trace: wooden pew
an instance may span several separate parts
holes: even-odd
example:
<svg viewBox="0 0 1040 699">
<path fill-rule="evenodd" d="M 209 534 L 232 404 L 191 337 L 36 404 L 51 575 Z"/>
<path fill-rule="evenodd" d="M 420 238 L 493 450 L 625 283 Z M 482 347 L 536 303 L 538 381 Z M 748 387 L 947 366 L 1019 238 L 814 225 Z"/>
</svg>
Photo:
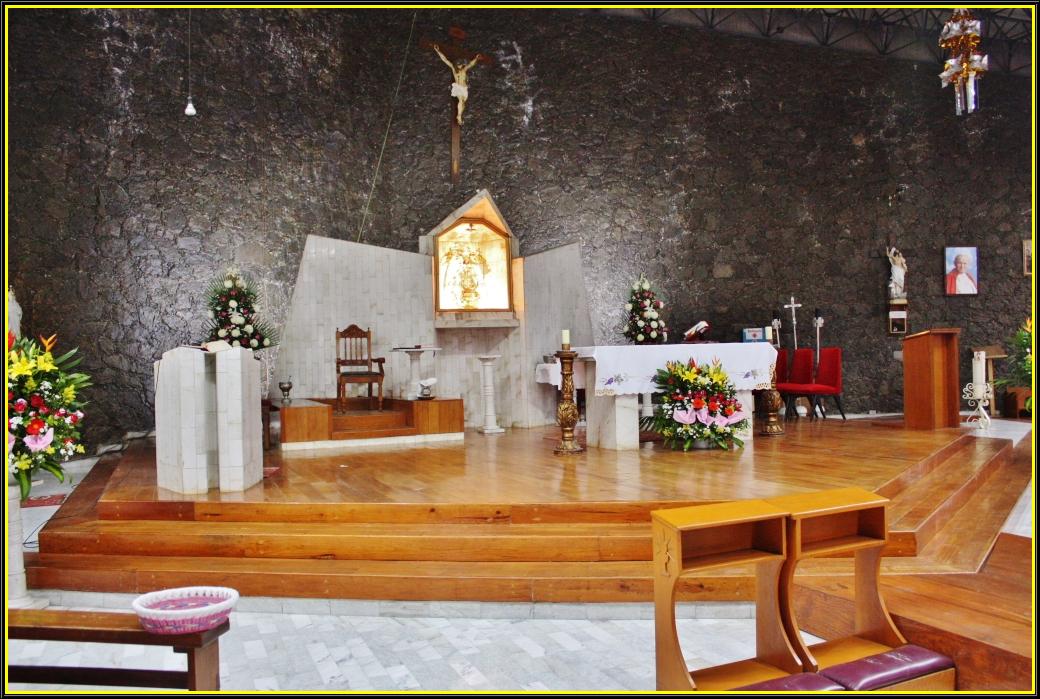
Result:
<svg viewBox="0 0 1040 699">
<path fill-rule="evenodd" d="M 134 613 L 73 611 L 45 609 L 41 610 L 13 609 L 8 611 L 8 635 L 10 639 L 132 644 L 160 646 L 171 646 L 173 651 L 187 654 L 188 667 L 185 671 L 9 665 L 9 682 L 150 687 L 169 687 L 193 690 L 219 690 L 219 637 L 230 629 L 230 622 L 226 621 L 218 627 L 203 632 L 175 635 L 154 634 L 144 630 Z"/>
</svg>

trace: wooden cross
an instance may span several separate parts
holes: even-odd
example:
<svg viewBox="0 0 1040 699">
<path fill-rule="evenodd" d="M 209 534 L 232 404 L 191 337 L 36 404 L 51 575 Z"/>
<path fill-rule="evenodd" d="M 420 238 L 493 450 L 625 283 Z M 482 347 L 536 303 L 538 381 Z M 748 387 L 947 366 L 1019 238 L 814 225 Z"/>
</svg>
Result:
<svg viewBox="0 0 1040 699">
<path fill-rule="evenodd" d="M 468 50 L 461 45 L 460 41 L 466 37 L 466 33 L 459 27 L 451 27 L 448 34 L 452 37 L 450 43 L 437 42 L 426 38 L 420 40 L 420 48 L 432 51 L 436 48 L 447 59 L 457 65 L 462 62 L 463 68 L 467 62 L 474 61 L 486 65 L 491 65 L 494 61 L 485 54 Z M 450 119 L 451 125 L 451 182 L 453 186 L 458 184 L 460 177 L 461 125 L 458 120 L 458 97 L 452 96 L 451 101 Z"/>
<path fill-rule="evenodd" d="M 802 307 L 802 304 L 796 303 L 793 295 L 792 295 L 789 304 L 786 304 L 782 307 L 791 309 L 792 317 L 793 341 L 794 348 L 797 349 L 798 345 L 797 338 L 796 309 Z"/>
</svg>

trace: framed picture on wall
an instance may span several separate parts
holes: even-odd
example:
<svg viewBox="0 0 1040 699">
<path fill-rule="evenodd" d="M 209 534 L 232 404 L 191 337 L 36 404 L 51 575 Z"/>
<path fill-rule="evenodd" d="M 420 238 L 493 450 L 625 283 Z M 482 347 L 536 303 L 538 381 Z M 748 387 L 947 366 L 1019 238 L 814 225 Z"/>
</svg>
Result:
<svg viewBox="0 0 1040 699">
<path fill-rule="evenodd" d="M 979 294 L 978 267 L 978 256 L 976 247 L 965 247 L 946 247 L 944 256 L 945 262 L 945 294 L 950 295 L 975 295 Z"/>
<path fill-rule="evenodd" d="M 1023 264 L 1023 272 L 1025 276 L 1031 276 L 1032 250 L 1032 240 L 1022 240 Z"/>
</svg>

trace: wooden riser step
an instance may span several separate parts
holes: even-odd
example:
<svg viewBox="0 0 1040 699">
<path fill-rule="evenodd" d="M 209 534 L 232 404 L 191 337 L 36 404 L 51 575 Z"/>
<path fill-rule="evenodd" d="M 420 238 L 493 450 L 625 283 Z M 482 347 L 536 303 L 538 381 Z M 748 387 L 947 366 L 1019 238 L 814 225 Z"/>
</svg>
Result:
<svg viewBox="0 0 1040 699">
<path fill-rule="evenodd" d="M 651 510 L 708 503 L 689 501 L 594 502 L 530 503 L 320 503 L 249 503 L 196 501 L 106 500 L 103 495 L 96 505 L 96 516 L 101 519 L 227 522 L 404 523 L 418 524 L 483 523 L 543 524 L 548 523 L 649 523 Z M 120 475 L 118 469 L 112 477 L 118 479 Z"/>
<path fill-rule="evenodd" d="M 651 562 L 523 563 L 349 561 L 285 559 L 234 559 L 193 557 L 105 556 L 78 554 L 27 554 L 25 564 L 30 588 L 132 593 L 192 585 L 230 586 L 247 596 L 262 596 L 349 599 L 538 602 L 649 602 L 653 595 Z M 709 576 L 682 579 L 678 598 L 686 600 L 736 601 L 753 599 L 754 578 L 749 569 L 716 570 Z"/>
<path fill-rule="evenodd" d="M 904 489 L 893 501 L 888 510 L 889 538 L 884 555 L 915 555 L 929 543 L 940 528 L 950 521 L 956 512 L 987 480 L 997 469 L 1008 461 L 1013 450 L 1009 440 L 972 438 L 967 447 L 953 451 L 944 462 L 936 466 L 926 475 Z"/>
<path fill-rule="evenodd" d="M 49 553 L 157 556 L 184 556 L 417 561 L 433 559 L 453 561 L 650 561 L 652 556 L 650 524 L 593 524 L 575 525 L 553 524 L 443 524 L 434 526 L 418 524 L 339 524 L 167 522 L 106 520 L 62 525 L 61 520 L 43 529 L 39 535 L 41 551 Z"/>
<path fill-rule="evenodd" d="M 384 410 L 382 411 L 352 411 L 348 414 L 334 413 L 332 417 L 332 431 L 365 431 L 380 430 L 409 427 L 408 422 L 411 412 Z"/>
<path fill-rule="evenodd" d="M 965 432 L 960 437 L 903 471 L 894 478 L 881 486 L 874 492 L 878 494 L 891 499 L 897 498 L 901 492 L 931 472 L 951 458 L 957 458 L 956 455 L 971 451 L 973 448 L 975 437 L 969 433 Z"/>
<path fill-rule="evenodd" d="M 396 427 L 372 429 L 356 429 L 336 430 L 335 427 L 328 437 L 331 441 L 343 440 L 364 439 L 369 440 L 405 436 L 415 436 L 420 434 L 418 428 L 407 426 Z"/>
</svg>

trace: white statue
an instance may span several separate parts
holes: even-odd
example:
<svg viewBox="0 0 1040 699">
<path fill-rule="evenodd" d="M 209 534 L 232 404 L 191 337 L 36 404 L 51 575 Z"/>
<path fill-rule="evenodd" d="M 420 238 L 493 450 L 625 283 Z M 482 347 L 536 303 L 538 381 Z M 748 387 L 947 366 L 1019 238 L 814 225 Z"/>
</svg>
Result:
<svg viewBox="0 0 1040 699">
<path fill-rule="evenodd" d="M 17 337 L 21 337 L 20 325 L 22 314 L 22 310 L 16 298 L 13 288 L 9 286 L 7 292 L 7 330 Z"/>
<path fill-rule="evenodd" d="M 886 253 L 891 265 L 891 276 L 889 284 L 889 299 L 906 299 L 905 276 L 907 269 L 906 259 L 896 247 L 886 248 Z"/>
</svg>

